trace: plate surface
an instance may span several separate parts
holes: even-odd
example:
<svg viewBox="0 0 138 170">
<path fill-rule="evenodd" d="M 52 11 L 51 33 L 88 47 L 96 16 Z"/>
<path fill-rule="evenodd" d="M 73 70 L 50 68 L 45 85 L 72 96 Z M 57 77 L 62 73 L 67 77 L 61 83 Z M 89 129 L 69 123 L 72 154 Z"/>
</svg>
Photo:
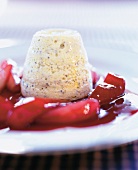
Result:
<svg viewBox="0 0 138 170">
<path fill-rule="evenodd" d="M 121 121 L 116 122 L 112 122 L 108 124 L 85 128 L 70 128 L 68 127 L 55 130 L 47 131 L 34 132 L 16 131 L 9 131 L 6 129 L 0 131 L 0 153 L 37 155 L 35 154 L 57 154 L 83 152 L 89 150 L 98 150 L 107 148 L 127 143 L 138 139 L 138 113 L 129 118 Z M 87 52 L 89 57 L 89 60 L 97 70 L 103 74 L 105 74 L 108 72 L 113 72 L 121 75 L 125 77 L 128 89 L 134 92 L 138 92 L 138 70 L 137 65 L 138 61 L 137 54 L 133 52 L 128 52 L 111 49 L 104 49 L 96 47 L 94 48 L 86 47 Z M 1 58 L 0 59 L 1 60 L 5 58 L 11 58 L 18 62 L 19 65 L 23 65 L 24 60 L 29 46 L 30 42 L 27 43 L 1 49 L 0 54 Z"/>
</svg>

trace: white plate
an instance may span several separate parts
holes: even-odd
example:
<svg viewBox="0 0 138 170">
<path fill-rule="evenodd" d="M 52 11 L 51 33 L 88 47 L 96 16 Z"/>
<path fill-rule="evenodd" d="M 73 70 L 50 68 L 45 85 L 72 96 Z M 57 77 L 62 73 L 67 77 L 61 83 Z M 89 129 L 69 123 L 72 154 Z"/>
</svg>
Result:
<svg viewBox="0 0 138 170">
<path fill-rule="evenodd" d="M 36 132 L 14 131 L 9 131 L 6 129 L 0 131 L 0 153 L 21 154 L 58 154 L 79 152 L 103 149 L 127 143 L 138 139 L 138 113 L 129 118 L 119 122 L 115 123 L 110 123 L 105 125 L 101 125 L 93 127 L 81 128 L 63 128 L 55 130 L 47 131 Z M 135 92 L 138 92 L 138 83 L 137 85 L 138 78 L 136 77 L 138 74 L 138 70 L 137 65 L 138 61 L 137 54 L 132 52 L 128 52 L 111 49 L 94 48 L 86 47 L 89 56 L 89 60 L 101 73 L 105 74 L 108 72 L 112 72 L 123 75 L 126 79 L 127 83 L 127 88 Z M 1 49 L 0 53 L 1 59 L 6 58 L 11 58 L 17 61 L 21 65 L 23 64 L 24 60 L 29 44 L 28 43 L 15 46 Z"/>
</svg>

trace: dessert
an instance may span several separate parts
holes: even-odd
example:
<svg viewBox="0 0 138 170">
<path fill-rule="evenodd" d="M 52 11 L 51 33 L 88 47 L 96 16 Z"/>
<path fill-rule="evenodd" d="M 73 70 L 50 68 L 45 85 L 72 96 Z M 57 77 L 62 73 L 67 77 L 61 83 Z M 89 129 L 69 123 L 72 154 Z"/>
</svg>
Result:
<svg viewBox="0 0 138 170">
<path fill-rule="evenodd" d="M 138 106 L 133 100 L 138 101 L 138 95 L 130 92 L 125 87 L 126 82 L 124 78 L 113 73 L 109 73 L 105 76 L 99 74 L 93 69 L 89 69 L 88 58 L 82 42 L 80 34 L 76 31 L 63 29 L 61 30 L 44 30 L 37 32 L 34 36 L 27 55 L 23 70 L 12 60 L 5 60 L 0 63 L 0 129 L 7 128 L 7 127 L 11 130 L 48 130 L 57 128 L 70 126 L 73 127 L 87 127 L 99 125 L 112 122 L 122 116 L 126 118 L 138 112 Z"/>
<path fill-rule="evenodd" d="M 33 37 L 26 59 L 24 66 L 24 70 L 22 79 L 21 84 L 21 91 L 23 95 L 27 97 L 29 96 L 45 98 L 54 98 L 66 100 L 71 101 L 81 99 L 88 96 L 92 89 L 92 78 L 90 74 L 90 71 L 88 67 L 88 60 L 87 56 L 82 40 L 81 35 L 77 31 L 65 29 L 52 29 L 48 30 L 43 30 L 36 33 Z"/>
<path fill-rule="evenodd" d="M 134 94 L 130 92 L 125 89 L 125 81 L 123 77 L 116 75 L 112 73 L 108 73 L 105 77 L 101 76 L 92 70 L 92 74 L 91 72 L 93 88 L 94 87 L 88 97 L 80 100 L 70 102 L 66 102 L 61 99 L 49 98 L 27 97 L 22 96 L 20 86 L 20 82 L 22 77 L 19 73 L 18 69 L 13 65 L 5 60 L 0 65 L 0 129 L 7 128 L 7 126 L 11 130 L 49 130 L 57 128 L 65 127 L 69 126 L 74 127 L 89 127 L 108 123 L 113 122 L 117 119 L 123 115 L 122 119 L 127 118 L 132 115 L 138 113 L 138 107 L 134 100 L 138 101 L 138 95 Z M 103 77 L 103 82 L 97 80 L 101 77 Z"/>
</svg>

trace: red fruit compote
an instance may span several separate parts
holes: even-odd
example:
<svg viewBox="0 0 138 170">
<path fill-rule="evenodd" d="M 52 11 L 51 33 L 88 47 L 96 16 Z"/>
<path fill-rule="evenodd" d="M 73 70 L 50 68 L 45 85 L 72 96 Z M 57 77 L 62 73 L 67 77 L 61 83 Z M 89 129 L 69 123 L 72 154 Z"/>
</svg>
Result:
<svg viewBox="0 0 138 170">
<path fill-rule="evenodd" d="M 78 127 L 78 128 L 95 126 L 108 123 L 113 123 L 115 119 L 122 120 L 138 112 L 138 106 L 134 105 L 133 99 L 138 100 L 138 96 L 132 93 L 125 89 L 125 85 L 126 83 L 124 78 L 118 75 L 108 73 L 105 77 L 100 75 L 94 71 L 92 71 L 93 89 L 91 93 L 87 98 L 81 100 L 70 102 L 64 101 L 60 99 L 45 98 L 23 97 L 21 93 L 20 84 L 22 77 L 22 69 L 17 66 L 14 62 L 10 62 L 7 60 L 3 60 L 0 65 L 0 129 L 7 128 L 7 127 L 11 130 L 49 130 L 64 127 Z M 103 81 L 100 80 L 103 79 Z"/>
</svg>

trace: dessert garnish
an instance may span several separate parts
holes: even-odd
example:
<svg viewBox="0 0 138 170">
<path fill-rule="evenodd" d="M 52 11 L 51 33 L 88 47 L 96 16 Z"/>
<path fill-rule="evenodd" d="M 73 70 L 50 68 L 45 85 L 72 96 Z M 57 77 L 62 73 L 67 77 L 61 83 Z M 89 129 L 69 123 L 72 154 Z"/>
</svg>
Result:
<svg viewBox="0 0 138 170">
<path fill-rule="evenodd" d="M 133 105 L 133 98 L 138 99 L 138 95 L 128 92 L 125 88 L 125 79 L 122 77 L 112 73 L 108 73 L 104 78 L 95 71 L 91 71 L 93 88 L 87 97 L 78 100 L 72 101 L 68 101 L 60 99 L 54 98 L 27 97 L 24 97 L 21 92 L 20 83 L 22 79 L 22 75 L 21 71 L 22 69 L 11 60 L 3 60 L 0 65 L 0 129 L 9 127 L 10 130 L 48 130 L 57 128 L 70 126 L 73 127 L 89 127 L 109 123 L 113 123 L 117 119 L 123 115 L 122 119 L 124 119 L 124 113 L 126 118 L 138 112 L 138 106 Z M 99 81 L 100 76 L 103 78 L 103 82 Z"/>
</svg>

